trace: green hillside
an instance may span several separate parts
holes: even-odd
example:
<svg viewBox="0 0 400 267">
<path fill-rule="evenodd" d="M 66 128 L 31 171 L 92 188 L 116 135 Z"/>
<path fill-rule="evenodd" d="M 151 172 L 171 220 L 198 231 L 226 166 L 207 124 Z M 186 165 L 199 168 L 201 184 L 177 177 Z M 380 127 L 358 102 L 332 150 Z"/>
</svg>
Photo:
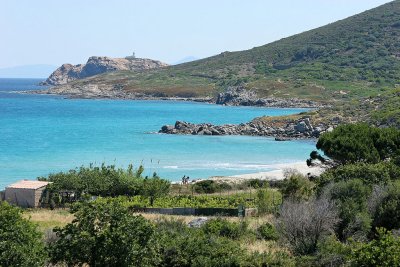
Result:
<svg viewBox="0 0 400 267">
<path fill-rule="evenodd" d="M 170 96 L 209 96 L 223 90 L 230 85 L 245 84 L 247 88 L 254 88 L 260 96 L 299 97 L 317 100 L 344 99 L 350 99 L 354 97 L 376 95 L 400 83 L 400 1 L 395 1 L 376 8 L 334 23 L 280 40 L 263 46 L 244 51 L 234 52 L 224 52 L 216 56 L 163 69 L 139 73 L 129 72 L 119 72 L 100 75 L 87 80 L 75 82 L 77 84 L 86 83 L 121 84 L 127 90 Z"/>
</svg>

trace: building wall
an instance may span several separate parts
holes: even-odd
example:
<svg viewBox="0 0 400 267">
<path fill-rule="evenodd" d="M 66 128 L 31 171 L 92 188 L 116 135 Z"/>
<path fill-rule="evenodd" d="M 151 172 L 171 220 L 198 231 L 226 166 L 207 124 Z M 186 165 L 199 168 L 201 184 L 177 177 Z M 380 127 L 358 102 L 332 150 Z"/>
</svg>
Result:
<svg viewBox="0 0 400 267">
<path fill-rule="evenodd" d="M 35 202 L 35 190 L 33 189 L 10 188 L 9 188 L 6 188 L 5 193 L 5 200 L 11 204 L 26 208 L 32 208 L 36 207 Z"/>
<path fill-rule="evenodd" d="M 43 192 L 46 188 L 45 186 L 41 188 L 35 190 L 35 203 L 34 207 L 39 207 L 40 205 L 40 201 L 42 197 L 43 193 Z"/>
</svg>

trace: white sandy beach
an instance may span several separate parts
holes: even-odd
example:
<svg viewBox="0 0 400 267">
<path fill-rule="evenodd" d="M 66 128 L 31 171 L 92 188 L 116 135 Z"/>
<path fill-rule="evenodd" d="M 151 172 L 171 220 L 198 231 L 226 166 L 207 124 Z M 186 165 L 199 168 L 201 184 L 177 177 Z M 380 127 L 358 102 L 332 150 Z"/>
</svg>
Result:
<svg viewBox="0 0 400 267">
<path fill-rule="evenodd" d="M 245 180 L 251 179 L 274 180 L 280 180 L 284 179 L 284 175 L 286 171 L 290 171 L 291 170 L 296 171 L 304 175 L 310 174 L 311 175 L 318 175 L 322 173 L 324 169 L 320 167 L 308 167 L 305 161 L 304 162 L 286 163 L 270 165 L 273 170 L 265 172 L 261 172 L 245 174 L 230 176 L 220 176 L 210 177 L 211 180 L 214 180 L 232 182 L 232 181 L 239 182 Z"/>
</svg>

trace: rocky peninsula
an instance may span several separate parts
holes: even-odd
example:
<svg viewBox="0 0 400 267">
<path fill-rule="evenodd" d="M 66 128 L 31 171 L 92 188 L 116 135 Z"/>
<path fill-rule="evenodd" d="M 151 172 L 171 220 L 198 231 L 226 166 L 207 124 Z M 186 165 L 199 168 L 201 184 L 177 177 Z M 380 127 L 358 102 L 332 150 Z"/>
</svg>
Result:
<svg viewBox="0 0 400 267">
<path fill-rule="evenodd" d="M 168 64 L 158 61 L 150 59 L 136 58 L 133 56 L 129 56 L 125 58 L 112 58 L 103 56 L 91 56 L 85 64 L 71 65 L 73 64 L 64 64 L 53 72 L 41 85 L 49 85 L 53 86 L 58 85 L 63 85 L 75 80 L 81 79 L 104 73 L 109 72 L 123 70 L 134 70 L 138 71 L 159 68 L 168 66 Z"/>
</svg>

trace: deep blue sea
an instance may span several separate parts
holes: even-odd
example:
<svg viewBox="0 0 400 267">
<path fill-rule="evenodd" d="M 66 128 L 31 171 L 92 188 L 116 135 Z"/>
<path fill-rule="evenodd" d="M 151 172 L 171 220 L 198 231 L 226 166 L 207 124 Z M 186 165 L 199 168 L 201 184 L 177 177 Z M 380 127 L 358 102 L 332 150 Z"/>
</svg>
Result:
<svg viewBox="0 0 400 267">
<path fill-rule="evenodd" d="M 299 109 L 259 108 L 255 107 L 230 107 L 200 103 L 164 101 L 98 100 L 65 99 L 58 96 L 25 95 L 11 92 L 24 90 L 41 89 L 37 84 L 42 80 L 36 79 L 0 79 L 0 190 L 8 184 L 21 179 L 34 179 L 39 176 L 45 176 L 52 172 L 64 171 L 83 165 L 106 163 L 124 167 L 131 163 L 135 166 L 144 164 L 146 176 L 154 172 L 173 181 L 179 180 L 185 174 L 193 179 L 219 175 L 231 175 L 271 170 L 273 164 L 280 163 L 304 161 L 314 147 L 314 141 L 299 141 L 277 142 L 270 138 L 260 137 L 228 136 L 189 136 L 156 134 L 161 126 L 167 124 L 174 124 L 177 119 L 195 123 L 206 122 L 217 124 L 246 122 L 258 116 L 267 115 L 271 116 L 297 113 L 305 110 Z"/>
</svg>

